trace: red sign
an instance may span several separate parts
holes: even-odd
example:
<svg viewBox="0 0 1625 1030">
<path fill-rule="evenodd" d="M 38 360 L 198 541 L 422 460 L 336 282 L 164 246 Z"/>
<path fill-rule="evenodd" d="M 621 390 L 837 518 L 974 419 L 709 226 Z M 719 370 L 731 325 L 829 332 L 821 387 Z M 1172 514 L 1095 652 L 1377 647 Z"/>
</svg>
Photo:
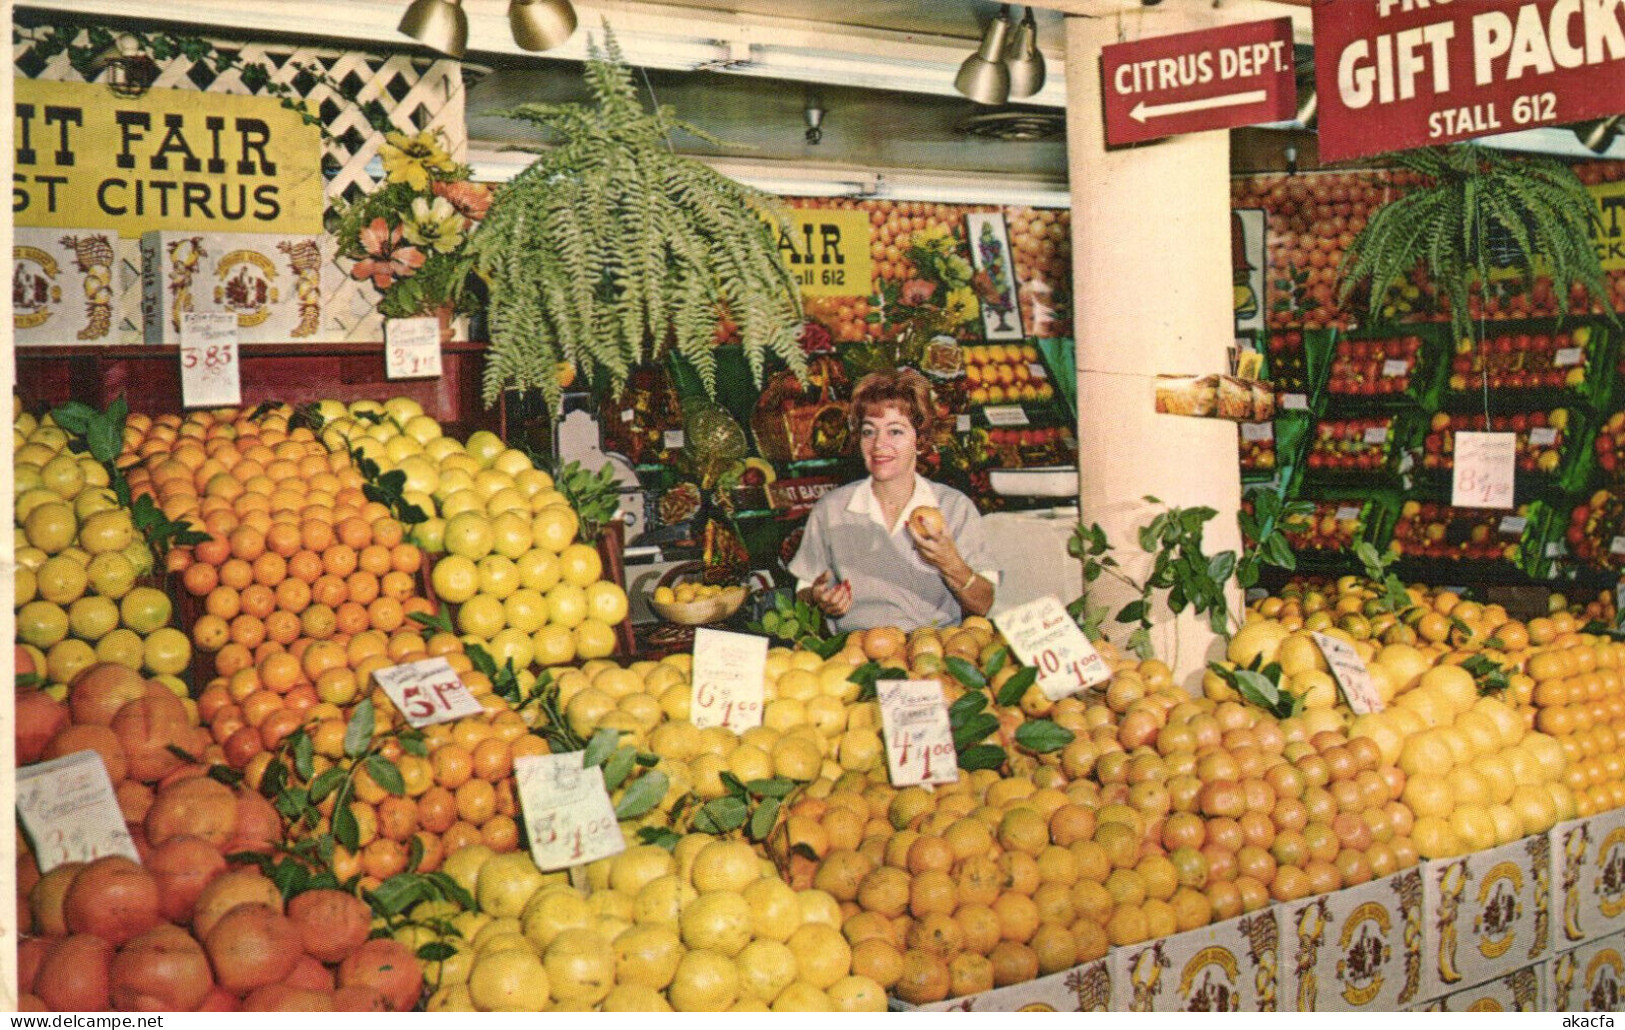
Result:
<svg viewBox="0 0 1625 1030">
<path fill-rule="evenodd" d="M 1101 54 L 1106 141 L 1111 146 L 1142 142 L 1180 134 L 1292 119 L 1297 104 L 1291 19 L 1282 18 L 1105 46 Z"/>
<path fill-rule="evenodd" d="M 1440 0 L 1316 0 L 1313 10 L 1319 104 L 1319 157 L 1326 162 L 1612 115 L 1625 111 L 1625 5 L 1618 0 L 1460 0 L 1447 4 Z"/>
</svg>

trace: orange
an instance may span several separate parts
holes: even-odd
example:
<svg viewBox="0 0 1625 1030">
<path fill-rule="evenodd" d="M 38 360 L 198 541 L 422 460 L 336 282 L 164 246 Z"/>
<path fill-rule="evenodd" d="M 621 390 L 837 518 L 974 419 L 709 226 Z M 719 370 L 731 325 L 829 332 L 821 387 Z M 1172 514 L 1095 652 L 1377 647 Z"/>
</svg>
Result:
<svg viewBox="0 0 1625 1030">
<path fill-rule="evenodd" d="M 259 647 L 265 640 L 265 627 L 262 620 L 254 616 L 246 614 L 241 614 L 231 620 L 230 630 L 233 641 L 250 648 Z"/>
<path fill-rule="evenodd" d="M 337 620 L 334 609 L 324 604 L 313 604 L 302 612 L 300 616 L 302 631 L 305 635 L 319 641 L 330 640 L 337 630 Z"/>
<path fill-rule="evenodd" d="M 268 656 L 259 666 L 259 676 L 266 688 L 278 694 L 285 694 L 296 684 L 304 679 L 304 673 L 299 660 L 289 653 L 279 653 Z"/>
<path fill-rule="evenodd" d="M 214 566 L 199 560 L 188 567 L 182 577 L 183 586 L 194 597 L 208 595 L 218 584 L 218 573 Z"/>
<path fill-rule="evenodd" d="M 380 588 L 378 577 L 372 572 L 363 570 L 351 574 L 346 580 L 346 591 L 349 598 L 353 601 L 364 606 L 369 604 L 379 596 Z"/>
<path fill-rule="evenodd" d="M 480 779 L 470 779 L 455 790 L 458 814 L 464 820 L 476 825 L 482 824 L 495 814 L 496 800 L 495 790 L 491 783 Z"/>
<path fill-rule="evenodd" d="M 352 600 L 341 603 L 335 611 L 335 619 L 336 629 L 339 634 L 352 635 L 366 630 L 369 626 L 367 609 L 358 602 Z"/>
<path fill-rule="evenodd" d="M 517 849 L 519 841 L 518 824 L 511 814 L 497 814 L 480 826 L 482 841 L 498 853 L 510 852 Z"/>
<path fill-rule="evenodd" d="M 436 833 L 443 833 L 450 829 L 457 820 L 457 802 L 454 794 L 444 786 L 430 786 L 418 799 L 416 803 L 418 824 L 424 829 Z"/>
<path fill-rule="evenodd" d="M 396 632 L 391 636 L 387 650 L 387 655 L 398 663 L 403 663 L 411 657 L 423 654 L 425 649 L 423 640 L 415 631 Z"/>
<path fill-rule="evenodd" d="M 250 695 L 242 701 L 241 706 L 245 721 L 251 726 L 258 728 L 271 713 L 283 708 L 282 698 L 277 694 L 263 688 Z"/>
<path fill-rule="evenodd" d="M 332 527 L 314 518 L 308 518 L 301 524 L 301 537 L 303 548 L 321 554 L 334 544 L 334 533 Z"/>
<path fill-rule="evenodd" d="M 268 551 L 284 558 L 290 558 L 301 549 L 301 535 L 297 526 L 287 522 L 276 522 L 266 533 L 266 546 Z"/>
<path fill-rule="evenodd" d="M 302 660 L 302 667 L 307 679 L 313 682 L 328 669 L 342 667 L 346 664 L 345 647 L 335 643 L 324 641 L 318 641 L 305 650 Z"/>
<path fill-rule="evenodd" d="M 238 558 L 230 558 L 222 564 L 219 571 L 219 578 L 222 585 L 239 590 L 254 582 L 252 566 L 246 561 Z"/>
<path fill-rule="evenodd" d="M 336 536 L 343 545 L 355 551 L 359 551 L 369 545 L 372 541 L 372 531 L 370 525 L 356 516 L 344 520 L 335 526 Z"/>
<path fill-rule="evenodd" d="M 277 607 L 285 612 L 298 615 L 311 603 L 311 588 L 302 579 L 288 578 L 277 584 L 274 591 Z"/>
<path fill-rule="evenodd" d="M 334 608 L 348 599 L 348 592 L 343 577 L 328 572 L 319 578 L 312 584 L 311 595 L 314 602 Z"/>
<path fill-rule="evenodd" d="M 251 650 L 237 643 L 227 643 L 215 656 L 214 663 L 217 674 L 224 677 L 230 677 L 239 671 L 252 664 Z"/>
<path fill-rule="evenodd" d="M 404 602 L 416 594 L 416 584 L 412 576 L 407 571 L 395 570 L 385 573 L 380 579 L 380 595 Z"/>
<path fill-rule="evenodd" d="M 406 615 L 400 602 L 390 597 L 378 597 L 367 608 L 367 613 L 373 627 L 386 632 L 392 632 L 404 624 Z"/>
<path fill-rule="evenodd" d="M 458 744 L 453 743 L 444 745 L 431 753 L 430 760 L 433 766 L 436 781 L 443 787 L 455 791 L 468 781 L 473 774 L 473 760 L 470 750 Z"/>
<path fill-rule="evenodd" d="M 355 550 L 343 544 L 336 544 L 327 548 L 322 555 L 324 568 L 328 574 L 341 578 L 349 575 L 357 569 L 357 554 Z"/>
<path fill-rule="evenodd" d="M 204 614 L 194 624 L 192 638 L 194 643 L 200 650 L 211 653 L 219 650 L 227 644 L 230 638 L 228 622 L 222 617 L 212 614 Z"/>
<path fill-rule="evenodd" d="M 207 613 L 229 621 L 241 612 L 240 595 L 238 590 L 225 586 L 213 589 L 206 598 L 204 606 Z"/>
<path fill-rule="evenodd" d="M 324 572 L 320 556 L 316 552 L 309 550 L 300 550 L 289 559 L 289 574 L 308 584 L 314 584 Z"/>
<path fill-rule="evenodd" d="M 510 748 L 508 743 L 495 737 L 487 737 L 476 745 L 472 754 L 474 775 L 495 784 L 512 773 L 512 757 Z"/>
<path fill-rule="evenodd" d="M 375 575 L 382 575 L 390 571 L 392 567 L 392 554 L 389 548 L 376 544 L 371 544 L 361 549 L 357 556 L 357 563 L 359 568 Z"/>
<path fill-rule="evenodd" d="M 288 575 L 288 566 L 286 558 L 274 552 L 266 551 L 252 561 L 252 566 L 256 582 L 269 587 L 274 587 L 281 583 Z"/>
<path fill-rule="evenodd" d="M 274 591 L 263 583 L 254 583 L 244 589 L 240 595 L 240 605 L 242 612 L 263 619 L 276 609 L 276 597 Z"/>
<path fill-rule="evenodd" d="M 404 530 L 402 524 L 397 520 L 391 517 L 384 517 L 374 521 L 370 527 L 373 542 L 392 549 L 398 547 L 404 539 Z"/>
<path fill-rule="evenodd" d="M 422 552 L 417 546 L 409 544 L 398 544 L 391 549 L 391 562 L 392 568 L 399 572 L 408 573 L 415 573 L 422 568 Z"/>
</svg>

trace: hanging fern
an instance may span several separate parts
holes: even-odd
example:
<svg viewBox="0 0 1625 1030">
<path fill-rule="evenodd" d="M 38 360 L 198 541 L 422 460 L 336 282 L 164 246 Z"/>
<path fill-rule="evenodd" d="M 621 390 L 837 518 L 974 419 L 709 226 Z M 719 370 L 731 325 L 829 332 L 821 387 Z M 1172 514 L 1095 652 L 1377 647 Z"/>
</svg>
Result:
<svg viewBox="0 0 1625 1030">
<path fill-rule="evenodd" d="M 586 78 L 596 105 L 526 104 L 497 114 L 540 125 L 562 140 L 499 191 L 473 244 L 479 266 L 489 279 L 491 347 L 483 388 L 488 405 L 504 390 L 541 388 L 551 406 L 559 396 L 558 363 L 572 362 L 590 374 L 602 372 L 618 392 L 633 368 L 672 347 L 695 365 L 707 390 L 714 393 L 716 364 L 712 346 L 722 313 L 738 324 L 746 359 L 760 384 L 768 354 L 778 355 L 799 374 L 805 366 L 796 335 L 802 318 L 798 290 L 776 244 L 784 218 L 776 200 L 673 152 L 668 137 L 679 130 L 716 144 L 708 134 L 675 118 L 669 108 L 645 111 L 617 43 L 606 24 L 603 50 L 590 40 Z"/>
<path fill-rule="evenodd" d="M 1420 176 L 1425 182 L 1376 211 L 1344 256 L 1340 272 L 1343 302 L 1363 283 L 1370 283 L 1370 314 L 1375 321 L 1391 286 L 1402 283 L 1421 262 L 1434 286 L 1448 298 L 1453 329 L 1458 339 L 1473 335 L 1469 299 L 1473 283 L 1486 284 L 1491 263 L 1492 235 L 1500 237 L 1495 264 L 1516 266 L 1532 283 L 1537 258 L 1562 299 L 1571 283 L 1582 283 L 1592 298 L 1607 305 L 1608 284 L 1590 240 L 1590 223 L 1597 215 L 1596 202 L 1567 166 L 1546 158 L 1510 157 L 1474 144 L 1405 152 L 1395 156 L 1396 163 Z"/>
</svg>

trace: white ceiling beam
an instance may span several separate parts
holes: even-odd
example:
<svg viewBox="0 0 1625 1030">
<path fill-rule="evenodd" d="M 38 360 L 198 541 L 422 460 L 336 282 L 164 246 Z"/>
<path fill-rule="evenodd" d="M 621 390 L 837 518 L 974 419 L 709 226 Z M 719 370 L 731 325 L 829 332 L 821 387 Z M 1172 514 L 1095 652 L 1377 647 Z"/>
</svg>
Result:
<svg viewBox="0 0 1625 1030">
<path fill-rule="evenodd" d="M 1039 6 L 1068 15 L 1099 18 L 1117 17 L 1142 19 L 1137 26 L 1147 34 L 1153 34 L 1158 19 L 1178 12 L 1186 20 L 1195 15 L 1216 25 L 1268 20 L 1283 17 L 1292 18 L 1295 43 L 1307 45 L 1312 44 L 1311 15 L 1307 0 L 1168 0 L 1149 6 L 1139 0 L 1044 0 Z"/>
</svg>

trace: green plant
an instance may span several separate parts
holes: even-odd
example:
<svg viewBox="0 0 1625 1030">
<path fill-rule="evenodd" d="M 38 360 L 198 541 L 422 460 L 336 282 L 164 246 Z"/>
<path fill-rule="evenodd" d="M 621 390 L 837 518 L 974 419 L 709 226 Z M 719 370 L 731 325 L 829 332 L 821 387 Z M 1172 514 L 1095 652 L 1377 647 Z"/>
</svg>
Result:
<svg viewBox="0 0 1625 1030">
<path fill-rule="evenodd" d="M 1370 314 L 1376 319 L 1391 287 L 1402 284 L 1420 263 L 1426 268 L 1430 282 L 1448 298 L 1453 331 L 1458 339 L 1472 337 L 1470 294 L 1475 283 L 1482 291 L 1490 281 L 1490 235 L 1505 238 L 1507 254 L 1497 263 L 1514 265 L 1532 282 L 1538 260 L 1562 299 L 1571 283 L 1582 283 L 1594 301 L 1608 305 L 1609 288 L 1590 238 L 1590 224 L 1599 214 L 1596 203 L 1570 169 L 1557 161 L 1525 155 L 1509 156 L 1473 144 L 1402 152 L 1393 157 L 1398 166 L 1418 174 L 1425 181 L 1376 211 L 1345 253 L 1340 270 L 1341 300 L 1346 301 L 1363 282 L 1370 284 Z"/>
<path fill-rule="evenodd" d="M 1354 555 L 1361 563 L 1367 577 L 1380 590 L 1377 599 L 1384 612 L 1398 615 L 1415 606 L 1415 601 L 1397 575 L 1388 570 L 1400 558 L 1397 553 L 1380 554 L 1374 546 L 1362 540 L 1353 547 Z"/>
<path fill-rule="evenodd" d="M 751 632 L 805 647 L 827 658 L 840 650 L 846 638 L 845 633 L 831 641 L 824 641 L 821 636 L 825 630 L 825 622 L 822 612 L 810 603 L 780 591 L 773 596 L 773 607 L 764 612 L 759 620 L 748 623 L 746 628 Z"/>
<path fill-rule="evenodd" d="M 559 400 L 559 363 L 570 362 L 608 378 L 617 393 L 633 368 L 672 347 L 694 364 L 707 391 L 715 393 L 716 365 L 712 345 L 723 314 L 738 325 L 742 347 L 759 384 L 768 353 L 777 355 L 800 375 L 805 366 L 796 335 L 802 319 L 798 289 L 776 245 L 782 218 L 776 201 L 673 151 L 669 137 L 678 130 L 717 143 L 664 107 L 647 112 L 638 99 L 631 73 L 608 26 L 603 48 L 590 41 L 586 77 L 595 105 L 526 104 L 497 114 L 537 125 L 559 140 L 499 192 L 473 245 L 481 271 L 490 279 L 491 350 L 484 383 L 487 404 L 505 389 L 540 388 L 551 406 Z"/>
<path fill-rule="evenodd" d="M 614 467 L 607 462 L 596 474 L 586 471 L 577 460 L 553 469 L 554 487 L 565 497 L 578 516 L 578 541 L 590 544 L 596 543 L 604 528 L 614 520 L 620 508 L 620 488 L 614 477 Z M 532 454 L 533 465 L 537 461 Z"/>
</svg>

